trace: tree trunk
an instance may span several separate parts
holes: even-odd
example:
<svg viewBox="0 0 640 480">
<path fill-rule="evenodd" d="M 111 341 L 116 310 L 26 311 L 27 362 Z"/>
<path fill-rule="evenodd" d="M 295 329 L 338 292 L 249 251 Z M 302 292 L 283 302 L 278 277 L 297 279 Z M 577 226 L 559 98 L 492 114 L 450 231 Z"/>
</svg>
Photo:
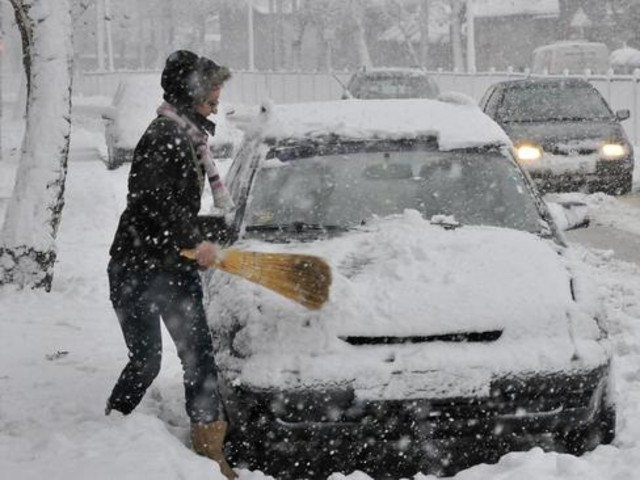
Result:
<svg viewBox="0 0 640 480">
<path fill-rule="evenodd" d="M 9 202 L 3 227 L 0 233 L 0 285 L 7 284 L 50 290 L 53 277 L 53 269 L 56 258 L 55 242 L 64 202 L 64 190 L 69 149 L 71 101 L 72 67 L 71 11 L 69 0 L 10 0 L 22 36 L 24 65 L 27 76 L 27 109 L 26 126 L 21 155 L 12 196 Z"/>
</svg>

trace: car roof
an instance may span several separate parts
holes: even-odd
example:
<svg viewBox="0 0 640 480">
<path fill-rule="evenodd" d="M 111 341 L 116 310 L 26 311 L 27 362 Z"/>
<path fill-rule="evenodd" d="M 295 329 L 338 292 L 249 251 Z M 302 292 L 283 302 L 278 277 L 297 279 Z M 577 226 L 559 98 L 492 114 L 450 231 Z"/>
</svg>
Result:
<svg viewBox="0 0 640 480">
<path fill-rule="evenodd" d="M 398 68 L 390 67 L 388 68 L 376 68 L 364 70 L 359 71 L 355 73 L 355 77 L 372 77 L 395 76 L 412 76 L 429 77 L 425 71 L 415 68 Z"/>
<path fill-rule="evenodd" d="M 262 136 L 271 140 L 309 139 L 333 136 L 346 140 L 409 139 L 428 137 L 437 137 L 439 150 L 447 150 L 494 145 L 511 145 L 511 141 L 499 125 L 486 115 L 475 105 L 461 104 L 429 99 L 380 99 L 372 100 L 351 99 L 345 100 L 291 104 L 267 104 L 263 106 L 263 112 L 252 127 Z"/>
<path fill-rule="evenodd" d="M 525 88 L 537 86 L 561 86 L 571 88 L 576 88 L 593 87 L 587 80 L 580 78 L 556 77 L 546 77 L 544 78 L 532 78 L 509 80 L 502 81 L 494 84 L 505 89 L 512 89 Z"/>
<path fill-rule="evenodd" d="M 549 44 L 540 46 L 534 49 L 534 53 L 535 52 L 550 50 L 562 49 L 580 47 L 586 47 L 602 49 L 603 48 L 607 48 L 605 43 L 599 42 L 592 42 L 580 40 L 565 40 Z"/>
</svg>

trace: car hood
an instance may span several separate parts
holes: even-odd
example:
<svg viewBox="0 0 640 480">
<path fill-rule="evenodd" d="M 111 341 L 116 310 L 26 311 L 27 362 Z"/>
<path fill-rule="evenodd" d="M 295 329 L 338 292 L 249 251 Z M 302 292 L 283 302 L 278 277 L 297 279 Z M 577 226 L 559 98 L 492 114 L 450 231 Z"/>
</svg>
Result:
<svg viewBox="0 0 640 480">
<path fill-rule="evenodd" d="M 594 151 L 604 140 L 615 139 L 626 139 L 622 125 L 608 121 L 565 121 L 563 122 L 551 122 L 511 123 L 501 123 L 502 127 L 514 143 L 525 140 L 538 142 L 544 146 L 579 142 L 592 141 Z"/>
<path fill-rule="evenodd" d="M 525 232 L 499 228 L 464 226 L 451 231 L 429 223 L 413 210 L 402 215 L 377 221 L 339 237 L 307 243 L 269 244 L 255 240 L 241 242 L 237 248 L 275 252 L 291 252 L 318 255 L 329 261 L 334 274 L 329 302 L 318 311 L 310 311 L 266 289 L 223 272 L 214 272 L 207 287 L 212 294 L 208 312 L 213 331 L 230 343 L 217 352 L 217 361 L 223 371 L 240 370 L 240 381 L 263 386 L 350 382 L 357 378 L 375 390 L 388 381 L 398 368 L 409 371 L 446 370 L 445 377 L 432 384 L 450 384 L 451 379 L 466 371 L 479 377 L 462 381 L 456 394 L 465 394 L 480 382 L 485 389 L 490 371 L 524 371 L 555 367 L 571 368 L 577 342 L 587 337 L 579 358 L 602 361 L 603 353 L 594 340 L 600 334 L 590 315 L 573 300 L 570 273 L 563 250 L 554 243 Z"/>
<path fill-rule="evenodd" d="M 310 311 L 266 289 L 222 273 L 216 281 L 227 281 L 225 294 L 216 296 L 221 308 L 229 309 L 245 321 L 257 321 L 268 335 L 267 326 L 300 325 L 307 319 L 333 337 L 361 336 L 374 337 L 432 336 L 469 332 L 501 331 L 504 337 L 567 335 L 566 320 L 569 311 L 576 307 L 571 290 L 571 278 L 558 245 L 530 233 L 500 228 L 464 226 L 454 230 L 447 230 L 423 220 L 416 211 L 408 211 L 398 217 L 376 221 L 365 227 L 335 238 L 303 243 L 275 244 L 254 240 L 241 242 L 237 247 L 250 250 L 291 252 L 316 255 L 325 258 L 332 267 L 333 282 L 328 303 L 319 311 Z M 293 328 L 291 336 L 295 337 L 298 328 Z"/>
</svg>

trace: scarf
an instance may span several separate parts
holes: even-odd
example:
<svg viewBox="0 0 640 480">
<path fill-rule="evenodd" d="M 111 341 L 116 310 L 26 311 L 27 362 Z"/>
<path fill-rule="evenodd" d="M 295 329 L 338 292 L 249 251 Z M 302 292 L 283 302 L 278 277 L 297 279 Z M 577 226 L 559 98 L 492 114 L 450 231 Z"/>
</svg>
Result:
<svg viewBox="0 0 640 480">
<path fill-rule="evenodd" d="M 199 162 L 206 174 L 211 190 L 215 207 L 227 212 L 231 211 L 235 206 L 228 191 L 221 178 L 217 167 L 207 142 L 208 136 L 206 132 L 199 128 L 189 119 L 179 113 L 175 106 L 165 101 L 157 110 L 157 114 L 175 121 L 186 133 L 194 145 Z"/>
</svg>

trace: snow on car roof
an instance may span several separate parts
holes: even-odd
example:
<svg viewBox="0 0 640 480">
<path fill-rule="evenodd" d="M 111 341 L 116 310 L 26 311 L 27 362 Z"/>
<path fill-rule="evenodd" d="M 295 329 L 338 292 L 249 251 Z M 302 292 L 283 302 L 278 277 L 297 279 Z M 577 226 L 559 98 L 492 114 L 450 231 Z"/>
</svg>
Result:
<svg viewBox="0 0 640 480">
<path fill-rule="evenodd" d="M 266 104 L 255 126 L 264 137 L 275 139 L 304 138 L 334 135 L 347 139 L 379 139 L 412 138 L 431 136 L 437 136 L 440 150 L 448 150 L 489 145 L 511 145 L 510 140 L 501 127 L 474 105 L 463 105 L 428 99 L 391 99 L 369 100 L 352 99 L 338 101 L 292 104 Z"/>
<path fill-rule="evenodd" d="M 425 71 L 417 68 L 388 67 L 377 67 L 365 70 L 356 73 L 356 75 L 360 75 L 364 76 L 371 75 L 379 75 L 383 74 L 392 75 L 400 75 L 423 76 L 428 76 Z"/>
</svg>

